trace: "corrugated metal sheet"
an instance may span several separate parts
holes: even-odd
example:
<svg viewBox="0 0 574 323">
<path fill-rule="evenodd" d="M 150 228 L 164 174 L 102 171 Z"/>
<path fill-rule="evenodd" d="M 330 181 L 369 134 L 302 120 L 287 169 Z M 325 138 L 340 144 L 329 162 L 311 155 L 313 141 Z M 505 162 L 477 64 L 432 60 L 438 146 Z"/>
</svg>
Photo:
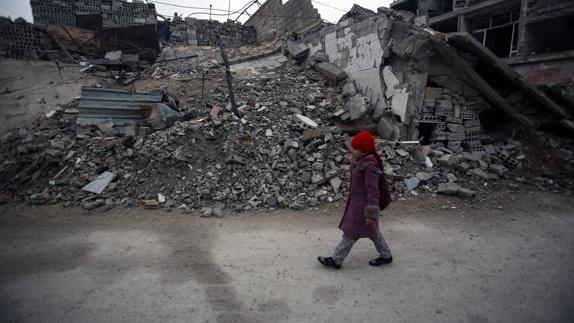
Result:
<svg viewBox="0 0 574 323">
<path fill-rule="evenodd" d="M 140 125 L 146 125 L 144 117 L 150 113 L 152 106 L 163 101 L 163 93 L 148 93 L 136 92 L 132 93 L 127 91 L 89 87 L 82 87 L 79 107 L 79 113 L 77 121 L 77 125 L 95 125 L 110 119 L 114 122 L 114 128 L 121 128 L 129 123 L 136 123 Z M 122 129 L 116 129 L 121 133 Z"/>
</svg>

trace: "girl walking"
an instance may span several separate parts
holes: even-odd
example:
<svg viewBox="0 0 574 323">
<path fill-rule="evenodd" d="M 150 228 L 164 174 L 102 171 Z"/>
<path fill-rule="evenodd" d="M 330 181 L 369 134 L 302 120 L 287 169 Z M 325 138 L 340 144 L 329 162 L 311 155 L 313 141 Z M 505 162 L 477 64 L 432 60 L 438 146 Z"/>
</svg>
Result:
<svg viewBox="0 0 574 323">
<path fill-rule="evenodd" d="M 369 261 L 370 266 L 378 266 L 391 263 L 393 260 L 391 252 L 379 228 L 379 200 L 380 196 L 379 185 L 379 176 L 383 176 L 381 158 L 376 154 L 375 139 L 367 130 L 356 135 L 352 140 L 352 167 L 350 192 L 345 211 L 339 227 L 343 232 L 343 238 L 336 248 L 332 257 L 318 257 L 318 261 L 325 266 L 339 269 L 355 243 L 359 238 L 368 238 L 372 240 L 379 255 L 378 257 Z"/>
</svg>

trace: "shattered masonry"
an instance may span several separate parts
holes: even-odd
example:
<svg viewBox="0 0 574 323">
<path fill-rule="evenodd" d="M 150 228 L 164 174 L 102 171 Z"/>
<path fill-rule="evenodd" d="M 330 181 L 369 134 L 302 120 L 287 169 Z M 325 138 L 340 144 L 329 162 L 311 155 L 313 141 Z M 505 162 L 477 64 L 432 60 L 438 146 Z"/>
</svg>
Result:
<svg viewBox="0 0 574 323">
<path fill-rule="evenodd" d="M 573 129 L 572 109 L 545 91 L 532 85 L 468 32 L 454 32 L 445 34 L 428 27 L 428 20 L 411 12 L 379 8 L 376 13 L 356 5 L 334 25 L 323 22 L 309 0 L 268 1 L 243 25 L 175 17 L 156 26 L 163 45 L 160 62 L 133 67 L 123 62 L 135 55 L 117 50 L 106 52 L 104 57 L 90 59 L 86 72 L 104 76 L 95 86 L 82 88 L 80 99 L 47 112 L 30 131 L 24 127 L 4 134 L 1 138 L 0 182 L 2 190 L 14 195 L 14 199 L 39 204 L 55 202 L 103 211 L 115 206 L 201 210 L 205 216 L 222 216 L 224 210 L 246 211 L 257 208 L 285 208 L 300 209 L 343 200 L 349 189 L 347 182 L 351 165 L 349 137 L 364 129 L 378 134 L 378 148 L 385 153 L 384 173 L 388 176 L 394 198 L 426 192 L 482 200 L 481 195 L 492 187 L 519 189 L 523 184 L 551 190 L 566 190 L 571 186 L 573 155 L 570 137 L 562 135 Z M 216 35 L 228 45 L 240 117 L 232 115 L 227 88 L 220 74 Z M 170 92 L 135 92 L 137 79 L 145 83 Z M 66 30 L 57 30 L 58 41 L 73 52 L 80 49 L 65 37 Z M 90 31 L 69 28 L 74 35 L 90 38 Z M 140 29 L 119 28 L 129 36 Z M 194 57 L 180 62 L 182 52 Z M 456 10 L 468 10 L 458 0 Z"/>
<path fill-rule="evenodd" d="M 40 25 L 61 24 L 72 26 L 82 24 L 82 20 L 91 18 L 95 16 L 101 17 L 103 27 L 107 28 L 118 27 L 124 27 L 149 24 L 157 24 L 157 15 L 154 4 L 149 4 L 136 1 L 130 2 L 119 0 L 61 0 L 57 1 L 35 0 L 31 0 L 30 2 L 35 23 Z"/>
</svg>

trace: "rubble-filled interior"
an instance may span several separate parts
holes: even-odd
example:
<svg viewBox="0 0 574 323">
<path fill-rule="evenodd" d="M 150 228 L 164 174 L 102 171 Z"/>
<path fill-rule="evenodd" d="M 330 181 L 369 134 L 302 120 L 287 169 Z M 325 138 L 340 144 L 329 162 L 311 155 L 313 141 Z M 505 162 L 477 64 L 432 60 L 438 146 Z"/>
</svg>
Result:
<svg viewBox="0 0 574 323">
<path fill-rule="evenodd" d="M 0 191 L 12 194 L 14 199 L 35 204 L 54 203 L 103 210 L 115 207 L 202 209 L 205 215 L 221 215 L 224 210 L 244 210 L 287 207 L 297 209 L 343 200 L 348 192 L 351 136 L 364 129 L 376 134 L 394 199 L 421 193 L 438 193 L 472 199 L 498 184 L 516 189 L 525 184 L 555 191 L 571 190 L 573 111 L 529 83 L 480 42 L 467 33 L 442 34 L 419 22 L 412 13 L 381 8 L 376 13 L 356 5 L 335 26 L 322 22 L 316 11 L 297 12 L 296 4 L 313 7 L 309 0 L 292 0 L 282 5 L 281 1 L 267 1 L 246 24 L 219 23 L 176 16 L 169 23 L 170 34 L 163 47 L 145 50 L 159 55 L 142 63 L 145 54 L 106 46 L 106 41 L 79 46 L 73 39 L 92 38 L 95 32 L 73 27 L 46 27 L 52 44 L 66 59 L 83 61 L 84 72 L 102 77 L 94 86 L 82 88 L 77 100 L 61 104 L 39 118 L 32 127 L 15 127 L 1 135 Z M 74 2 L 70 8 L 110 19 L 106 0 L 85 8 L 87 2 Z M 287 12 L 304 17 L 287 30 L 288 20 L 270 20 L 268 12 Z M 46 49 L 33 47 L 6 57 L 25 58 L 25 53 L 41 53 Z M 5 21 L 10 28 L 37 28 L 29 23 Z M 115 38 L 134 32 L 124 26 L 114 31 Z M 64 10 L 60 22 L 74 25 Z M 156 44 L 166 35 L 154 35 Z M 228 85 L 224 72 L 233 77 Z M 40 8 L 49 9 L 48 5 L 35 4 Z M 151 41 L 140 37 L 140 44 Z"/>
</svg>

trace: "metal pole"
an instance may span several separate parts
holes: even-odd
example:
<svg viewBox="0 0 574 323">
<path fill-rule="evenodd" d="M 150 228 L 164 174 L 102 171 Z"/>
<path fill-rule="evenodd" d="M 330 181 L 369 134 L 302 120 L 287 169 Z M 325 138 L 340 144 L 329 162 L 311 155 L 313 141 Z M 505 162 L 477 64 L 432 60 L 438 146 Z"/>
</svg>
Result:
<svg viewBox="0 0 574 323">
<path fill-rule="evenodd" d="M 204 100 L 204 93 L 205 77 L 206 73 L 204 72 L 203 71 L 202 80 L 202 84 L 201 97 L 202 103 Z"/>
<path fill-rule="evenodd" d="M 226 78 L 228 86 L 230 100 L 232 111 L 238 118 L 242 118 L 238 110 L 237 109 L 237 105 L 235 99 L 233 88 L 232 79 L 232 74 L 230 69 L 228 57 L 225 51 L 223 42 L 222 41 L 219 36 L 220 35 L 217 35 L 217 39 L 219 43 L 220 51 L 224 64 L 226 68 Z"/>
<path fill-rule="evenodd" d="M 228 20 L 230 20 L 230 6 L 231 0 L 229 0 L 228 3 Z"/>
</svg>

